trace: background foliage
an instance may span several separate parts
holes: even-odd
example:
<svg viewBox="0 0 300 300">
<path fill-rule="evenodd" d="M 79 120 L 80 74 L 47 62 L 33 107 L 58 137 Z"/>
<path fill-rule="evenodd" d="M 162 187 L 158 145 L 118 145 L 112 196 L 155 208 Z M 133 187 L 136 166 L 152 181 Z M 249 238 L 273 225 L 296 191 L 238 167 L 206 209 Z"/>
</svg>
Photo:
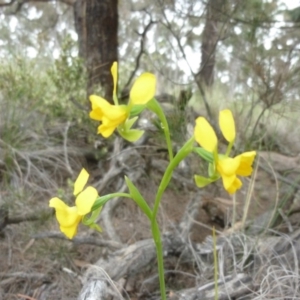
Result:
<svg viewBox="0 0 300 300">
<path fill-rule="evenodd" d="M 300 23 L 299 2 L 283 0 L 171 0 L 119 0 L 118 6 L 119 20 L 119 95 L 125 102 L 134 77 L 145 71 L 153 72 L 158 80 L 157 95 L 167 112 L 174 140 L 179 143 L 185 136 L 184 125 L 192 125 L 196 116 L 203 115 L 216 125 L 219 109 L 230 108 L 234 114 L 238 130 L 236 147 L 239 152 L 249 149 L 268 150 L 291 156 L 298 154 L 300 150 L 299 120 L 300 102 Z M 0 206 L 4 203 L 13 213 L 30 213 L 38 202 L 39 207 L 48 209 L 48 198 L 63 193 L 60 187 L 68 185 L 66 195 L 71 194 L 71 184 L 66 178 L 75 178 L 83 163 L 93 164 L 101 171 L 107 167 L 107 162 L 99 161 L 99 155 L 111 154 L 112 150 L 96 133 L 96 125 L 88 117 L 89 105 L 87 89 L 88 73 L 85 59 L 79 56 L 79 43 L 74 24 L 74 3 L 80 0 L 50 1 L 17 1 L 1 0 L 0 5 Z M 63 246 L 58 251 L 50 241 L 42 246 L 45 252 L 55 248 L 53 256 L 65 259 L 65 253 L 71 251 Z M 28 226 L 27 238 L 41 229 L 50 230 L 52 225 L 42 221 L 40 227 Z M 212 83 L 206 82 L 207 70 L 213 73 Z M 99 84 L 93 91 L 101 96 L 102 88 Z M 100 179 L 97 172 L 95 178 Z"/>
</svg>

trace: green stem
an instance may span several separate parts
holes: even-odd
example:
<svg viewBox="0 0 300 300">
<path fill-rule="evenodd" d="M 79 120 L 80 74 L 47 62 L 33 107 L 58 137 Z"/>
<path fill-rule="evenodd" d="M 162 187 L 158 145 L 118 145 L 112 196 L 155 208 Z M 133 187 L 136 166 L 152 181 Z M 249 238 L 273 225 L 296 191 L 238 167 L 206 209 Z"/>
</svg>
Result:
<svg viewBox="0 0 300 300">
<path fill-rule="evenodd" d="M 116 94 L 113 94 L 113 101 L 116 106 L 120 104 L 119 103 L 118 98 Z"/>
<path fill-rule="evenodd" d="M 172 174 L 174 170 L 178 165 L 189 153 L 193 151 L 194 137 L 191 138 L 191 139 L 187 141 L 184 145 L 178 152 L 175 157 L 171 160 L 164 174 L 158 189 L 155 200 L 152 216 L 152 221 L 156 220 L 156 217 L 161 199 L 163 194 L 169 183 L 172 177 Z"/>
<path fill-rule="evenodd" d="M 218 300 L 218 262 L 217 249 L 216 244 L 217 244 L 215 231 L 215 227 L 213 227 L 213 247 L 214 265 L 214 274 L 215 292 L 215 300 Z"/>
<path fill-rule="evenodd" d="M 236 194 L 234 193 L 232 197 L 233 201 L 233 205 L 232 218 L 232 222 L 231 226 L 233 229 L 236 221 Z"/>
<path fill-rule="evenodd" d="M 228 157 L 232 149 L 234 142 L 233 140 L 232 142 L 230 142 L 228 146 L 226 151 L 225 156 Z"/>
<path fill-rule="evenodd" d="M 151 224 L 152 234 L 155 243 L 157 258 L 158 269 L 160 286 L 161 300 L 166 300 L 166 292 L 164 274 L 164 269 L 163 254 L 163 250 L 161 236 L 160 232 L 159 227 L 156 220 L 152 220 Z"/>
<path fill-rule="evenodd" d="M 155 113 L 158 117 L 161 123 L 162 129 L 163 129 L 167 145 L 168 152 L 170 162 L 173 158 L 173 152 L 168 123 L 163 110 L 158 101 L 154 98 L 146 104 L 147 108 Z"/>
<path fill-rule="evenodd" d="M 96 210 L 101 207 L 107 202 L 111 199 L 114 198 L 121 197 L 128 198 L 132 198 L 130 194 L 126 193 L 122 193 L 118 192 L 119 193 L 114 193 L 99 197 L 96 199 L 94 204 L 91 210 L 92 211 Z"/>
<path fill-rule="evenodd" d="M 173 158 L 173 153 L 172 144 L 171 142 L 169 129 L 167 121 L 165 117 L 164 116 L 164 120 L 161 120 L 162 124 L 163 124 L 163 128 L 166 140 L 168 150 L 169 158 L 170 162 Z"/>
</svg>

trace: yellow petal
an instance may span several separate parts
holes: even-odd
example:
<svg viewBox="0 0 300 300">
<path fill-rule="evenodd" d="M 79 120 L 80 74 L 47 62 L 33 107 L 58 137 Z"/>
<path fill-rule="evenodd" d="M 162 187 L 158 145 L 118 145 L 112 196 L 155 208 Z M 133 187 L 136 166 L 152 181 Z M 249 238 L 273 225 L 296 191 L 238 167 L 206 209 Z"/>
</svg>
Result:
<svg viewBox="0 0 300 300">
<path fill-rule="evenodd" d="M 223 159 L 219 159 L 217 165 L 217 169 L 221 176 L 226 175 L 226 176 L 230 176 L 234 174 L 236 174 L 238 167 L 239 169 L 241 158 L 237 156 L 238 157 L 232 158 L 228 157 Z"/>
<path fill-rule="evenodd" d="M 156 76 L 150 73 L 143 73 L 142 75 L 137 78 L 131 89 L 130 94 L 130 100 L 133 105 L 144 104 L 145 104 L 153 98 L 155 94 L 156 86 Z"/>
<path fill-rule="evenodd" d="M 112 135 L 113 131 L 115 130 L 117 126 L 124 122 L 127 118 L 129 113 L 128 112 L 128 107 L 124 105 L 112 105 L 104 99 L 95 95 L 91 95 L 90 100 L 92 104 L 92 110 L 90 113 L 90 118 L 104 122 L 98 128 L 98 133 L 103 135 L 106 138 Z"/>
<path fill-rule="evenodd" d="M 222 177 L 223 185 L 225 190 L 228 191 L 230 189 L 236 178 L 236 175 L 234 174 L 229 176 L 223 175 Z"/>
<path fill-rule="evenodd" d="M 96 108 L 89 113 L 89 117 L 94 120 L 101 121 L 102 121 L 103 115 L 102 110 L 98 108 Z"/>
<path fill-rule="evenodd" d="M 113 133 L 117 126 L 107 126 L 103 124 L 102 123 L 99 127 L 98 125 L 98 129 L 97 133 L 102 135 L 105 139 L 106 138 L 110 137 Z"/>
<path fill-rule="evenodd" d="M 240 157 L 240 163 L 239 167 L 236 172 L 237 175 L 244 176 L 249 176 L 251 175 L 253 170 L 252 165 L 256 155 L 256 152 L 254 151 L 249 151 L 251 152 L 247 152 L 243 153 L 237 157 Z"/>
<path fill-rule="evenodd" d="M 117 83 L 118 77 L 118 63 L 116 62 L 114 62 L 111 68 L 111 72 L 113 79 L 114 86 L 113 93 L 114 97 L 116 94 Z"/>
<path fill-rule="evenodd" d="M 98 133 L 102 135 L 103 137 L 107 138 L 112 135 L 112 134 L 117 127 L 121 124 L 125 122 L 128 116 L 127 107 L 125 106 L 115 106 L 111 105 L 111 109 L 105 113 L 102 119 L 102 123 L 98 128 Z"/>
<path fill-rule="evenodd" d="M 198 117 L 196 120 L 196 125 L 194 131 L 194 135 L 196 140 L 201 147 L 210 152 L 216 151 L 215 150 L 217 146 L 217 138 L 214 130 L 212 127 L 204 117 Z"/>
<path fill-rule="evenodd" d="M 235 180 L 233 182 L 229 188 L 228 186 L 227 192 L 230 194 L 234 194 L 237 190 L 241 188 L 242 184 L 241 180 L 237 178 L 235 178 Z"/>
<path fill-rule="evenodd" d="M 128 109 L 126 105 L 113 105 L 111 104 L 106 100 L 105 99 L 95 95 L 90 95 L 90 99 L 92 106 L 92 110 L 90 114 L 92 118 L 91 113 L 96 120 L 102 120 L 104 116 L 111 119 L 111 120 L 116 119 L 121 117 L 126 119 L 128 114 Z"/>
<path fill-rule="evenodd" d="M 108 101 L 101 97 L 95 95 L 91 95 L 89 98 L 91 102 L 92 108 L 92 110 L 89 115 L 91 119 L 97 120 L 100 121 L 102 120 L 104 113 L 104 111 L 108 111 L 110 108 L 110 104 Z"/>
<path fill-rule="evenodd" d="M 108 107 L 110 106 L 110 103 L 108 101 L 101 97 L 96 95 L 91 95 L 89 98 L 92 105 L 92 108 L 93 110 L 97 108 Z"/>
<path fill-rule="evenodd" d="M 104 117 L 108 120 L 111 122 L 115 122 L 116 124 L 120 124 L 124 122 L 127 118 L 128 116 L 127 106 L 123 105 L 110 105 L 110 106 L 104 109 L 103 110 L 104 118 L 103 116 L 103 122 L 105 122 Z"/>
<path fill-rule="evenodd" d="M 219 118 L 219 125 L 222 133 L 225 138 L 228 142 L 233 142 L 235 139 L 236 133 L 235 128 L 235 124 L 232 113 L 229 109 L 225 109 L 225 110 L 220 111 Z"/>
<path fill-rule="evenodd" d="M 61 199 L 60 199 L 56 197 L 50 200 L 49 205 L 51 207 L 55 208 L 56 217 L 59 224 L 63 227 L 71 227 L 76 225 L 77 226 L 81 219 L 81 216 L 79 216 L 78 211 L 76 206 L 70 207 L 64 203 Z"/>
<path fill-rule="evenodd" d="M 83 168 L 77 178 L 74 184 L 74 190 L 73 195 L 75 196 L 79 194 L 82 191 L 88 180 L 89 176 L 88 172 Z"/>
<path fill-rule="evenodd" d="M 89 186 L 77 196 L 76 201 L 75 201 L 78 212 L 79 215 L 83 216 L 89 213 L 95 201 L 98 196 L 98 192 L 97 191 L 94 187 Z"/>
<path fill-rule="evenodd" d="M 61 232 L 65 234 L 69 239 L 71 239 L 75 236 L 77 232 L 77 228 L 79 223 L 81 219 L 79 219 L 77 223 L 70 227 L 66 227 L 60 226 L 60 228 Z"/>
</svg>

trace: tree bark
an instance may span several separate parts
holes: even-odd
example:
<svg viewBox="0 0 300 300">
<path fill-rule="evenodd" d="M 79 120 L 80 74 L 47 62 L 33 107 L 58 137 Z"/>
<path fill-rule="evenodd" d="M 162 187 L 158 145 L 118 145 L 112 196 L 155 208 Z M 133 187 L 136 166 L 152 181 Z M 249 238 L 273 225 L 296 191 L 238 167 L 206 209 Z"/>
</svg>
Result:
<svg viewBox="0 0 300 300">
<path fill-rule="evenodd" d="M 87 92 L 89 96 L 93 92 L 95 88 L 101 86 L 103 90 L 103 94 L 108 101 L 112 102 L 113 81 L 110 70 L 111 66 L 114 61 L 118 61 L 118 0 L 75 0 L 74 9 L 75 27 L 78 35 L 79 49 L 79 54 L 85 61 L 88 75 Z"/>
<path fill-rule="evenodd" d="M 213 85 L 214 79 L 214 72 L 216 53 L 217 44 L 220 38 L 220 33 L 218 29 L 218 23 L 222 17 L 222 11 L 226 1 L 224 0 L 209 0 L 207 4 L 206 19 L 205 25 L 202 37 L 201 54 L 201 61 L 200 70 L 198 75 L 198 79 L 200 83 L 204 84 L 209 87 Z"/>
</svg>

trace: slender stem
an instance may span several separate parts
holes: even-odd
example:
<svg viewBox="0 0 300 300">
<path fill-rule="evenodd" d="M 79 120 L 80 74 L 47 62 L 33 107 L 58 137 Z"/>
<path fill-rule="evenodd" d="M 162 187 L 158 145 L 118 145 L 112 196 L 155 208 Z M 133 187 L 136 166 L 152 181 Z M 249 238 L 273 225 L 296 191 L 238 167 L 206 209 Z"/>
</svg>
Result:
<svg viewBox="0 0 300 300">
<path fill-rule="evenodd" d="M 159 227 L 156 220 L 152 220 L 151 224 L 152 234 L 154 241 L 156 249 L 157 259 L 159 278 L 160 286 L 161 300 L 166 300 L 166 292 L 164 274 L 164 269 L 163 254 L 163 250 L 161 236 L 160 232 Z"/>
<path fill-rule="evenodd" d="M 126 193 L 116 192 L 118 193 L 109 194 L 113 197 L 111 198 L 122 197 L 127 198 L 131 198 L 131 195 L 127 193 Z"/>
<path fill-rule="evenodd" d="M 231 227 L 233 228 L 235 224 L 236 220 L 236 194 L 234 193 L 232 197 L 233 201 L 233 207 L 232 218 L 232 222 Z"/>
<path fill-rule="evenodd" d="M 178 152 L 174 158 L 168 123 L 164 113 L 159 103 L 154 98 L 146 104 L 147 108 L 154 112 L 158 117 L 161 123 L 164 133 L 168 150 L 169 158 L 169 164 L 164 174 L 156 194 L 155 201 L 152 213 L 151 224 L 152 233 L 156 248 L 158 268 L 160 285 L 161 299 L 166 300 L 166 293 L 164 275 L 163 250 L 160 232 L 159 227 L 157 223 L 156 218 L 159 206 L 162 196 L 170 181 L 172 177 L 172 173 L 177 166 L 193 149 L 194 137 L 193 137 L 188 141 L 185 144 Z"/>
<path fill-rule="evenodd" d="M 157 192 L 153 209 L 152 220 L 156 220 L 156 217 L 161 199 L 164 192 L 172 176 L 173 170 L 173 168 L 169 166 L 171 166 L 171 164 L 169 164 L 169 165 L 165 172 L 162 180 Z M 167 184 L 164 184 L 165 183 Z"/>
<path fill-rule="evenodd" d="M 244 208 L 242 222 L 242 229 L 245 229 L 245 225 L 250 204 L 253 193 L 253 191 L 255 184 L 255 180 L 257 177 L 257 173 L 259 165 L 259 161 L 257 161 L 254 172 L 250 180 L 250 184 L 249 185 L 245 203 Z M 269 228 L 268 226 L 265 228 Z M 276 199 L 278 199 L 277 196 Z M 277 184 L 276 185 L 277 187 Z"/>
<path fill-rule="evenodd" d="M 170 136 L 170 132 L 168 123 L 164 113 L 163 114 L 163 109 L 162 111 L 161 106 L 159 106 L 159 107 L 161 111 L 159 111 L 158 116 L 161 122 L 162 129 L 163 129 L 167 145 L 168 152 L 169 156 L 169 160 L 170 162 L 173 158 L 173 151 L 172 144 Z"/>
<path fill-rule="evenodd" d="M 117 95 L 114 93 L 113 95 L 113 99 L 114 105 L 117 105 L 115 106 L 119 105 L 119 103 Z"/>
<path fill-rule="evenodd" d="M 146 104 L 148 109 L 149 109 L 155 113 L 158 117 L 161 123 L 162 128 L 164 132 L 165 137 L 168 150 L 169 158 L 170 162 L 173 158 L 173 152 L 171 140 L 170 135 L 169 126 L 163 110 L 158 101 L 154 98 Z"/>
<path fill-rule="evenodd" d="M 171 142 L 169 129 L 168 124 L 165 118 L 164 119 L 164 123 L 162 120 L 163 126 L 163 128 L 166 140 L 168 150 L 169 158 L 170 162 L 173 158 L 173 153 L 172 144 Z"/>
<path fill-rule="evenodd" d="M 226 151 L 225 156 L 228 157 L 230 153 L 234 143 L 234 141 L 233 141 L 231 142 L 230 142 L 228 146 Z"/>
<path fill-rule="evenodd" d="M 178 165 L 189 153 L 193 151 L 194 136 L 191 139 L 187 141 L 184 145 L 178 152 L 175 157 L 171 160 L 164 174 L 158 189 L 155 200 L 152 217 L 152 220 L 156 220 L 156 217 L 161 199 L 162 196 L 170 181 L 172 177 L 172 174 L 174 170 Z"/>
<path fill-rule="evenodd" d="M 215 300 L 218 300 L 218 263 L 217 250 L 216 245 L 217 241 L 216 240 L 215 227 L 213 227 L 213 243 L 214 247 L 213 247 L 214 265 L 214 274 L 215 292 Z"/>
</svg>

